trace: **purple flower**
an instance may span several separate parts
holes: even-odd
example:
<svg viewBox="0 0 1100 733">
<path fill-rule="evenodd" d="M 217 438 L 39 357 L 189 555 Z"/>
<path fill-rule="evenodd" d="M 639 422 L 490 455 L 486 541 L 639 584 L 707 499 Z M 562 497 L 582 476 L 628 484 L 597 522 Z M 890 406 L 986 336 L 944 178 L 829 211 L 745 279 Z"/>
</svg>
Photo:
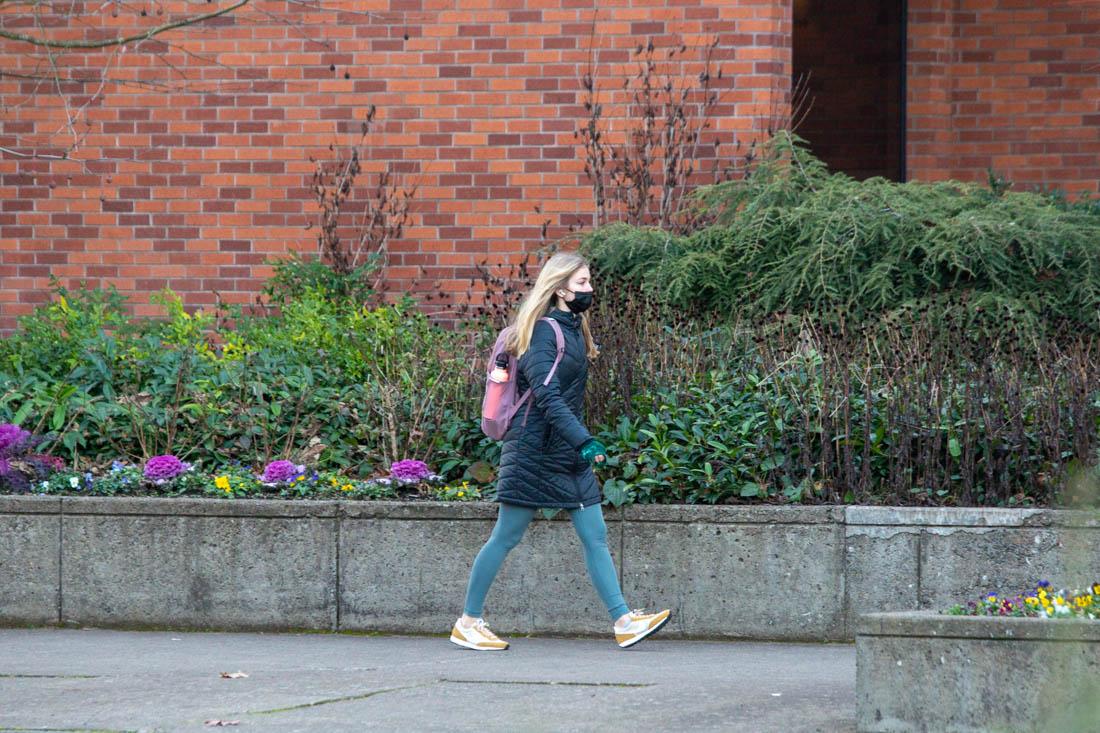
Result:
<svg viewBox="0 0 1100 733">
<path fill-rule="evenodd" d="M 407 459 L 391 464 L 390 473 L 393 478 L 404 483 L 413 483 L 424 479 L 432 474 L 426 463 L 418 460 Z"/>
<path fill-rule="evenodd" d="M 14 424 L 8 423 L 4 423 L 0 425 L 0 454 L 7 455 L 11 455 L 17 452 L 31 437 L 31 433 Z"/>
<path fill-rule="evenodd" d="M 155 481 L 165 481 L 175 478 L 186 471 L 190 466 L 173 455 L 161 455 L 150 458 L 146 463 L 143 472 L 144 478 Z"/>
<path fill-rule="evenodd" d="M 0 476 L 3 476 L 9 473 L 11 469 L 10 464 L 5 459 L 0 459 Z"/>
<path fill-rule="evenodd" d="M 297 465 L 288 460 L 279 460 L 270 463 L 265 467 L 262 477 L 262 481 L 266 483 L 282 483 L 292 481 L 306 469 L 303 465 Z"/>
</svg>

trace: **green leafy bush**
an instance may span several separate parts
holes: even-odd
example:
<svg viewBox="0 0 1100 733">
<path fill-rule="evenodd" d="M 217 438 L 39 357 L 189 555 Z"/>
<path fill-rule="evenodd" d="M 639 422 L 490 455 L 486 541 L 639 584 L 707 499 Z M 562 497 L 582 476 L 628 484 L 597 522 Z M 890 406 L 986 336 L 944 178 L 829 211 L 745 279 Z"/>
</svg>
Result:
<svg viewBox="0 0 1100 733">
<path fill-rule="evenodd" d="M 1041 328 L 1049 319 L 1061 319 L 1100 333 L 1100 248 L 1100 216 L 1094 206 L 1065 206 L 1047 194 L 1013 192 L 951 181 L 897 183 L 878 178 L 858 182 L 841 173 L 830 173 L 796 135 L 777 134 L 749 176 L 702 189 L 696 201 L 712 215 L 715 223 L 682 236 L 656 229 L 614 225 L 594 230 L 582 243 L 602 277 L 635 284 L 670 303 L 757 318 L 780 311 L 821 317 L 836 310 L 850 321 L 876 320 L 891 312 L 954 309 L 978 326 L 994 328 L 1007 321 Z"/>
<path fill-rule="evenodd" d="M 604 351 L 592 370 L 588 424 L 607 444 L 612 458 L 601 473 L 609 502 L 837 502 L 982 505 L 1093 504 L 1100 429 L 1100 375 L 1092 368 L 1098 337 L 1071 328 L 1042 337 L 995 338 L 966 328 L 962 318 L 916 318 L 850 328 L 809 319 L 777 318 L 751 323 L 692 313 L 625 288 L 602 290 L 593 330 Z M 50 436 L 40 450 L 63 455 L 75 470 L 45 478 L 48 492 L 86 492 L 87 473 L 95 477 L 95 492 L 254 496 L 344 496 L 394 496 L 397 489 L 362 481 L 383 476 L 399 458 L 426 460 L 452 489 L 467 482 L 461 499 L 491 495 L 501 445 L 481 434 L 478 415 L 484 377 L 480 362 L 489 329 L 471 323 L 472 333 L 436 327 L 408 301 L 377 307 L 337 302 L 311 291 L 271 316 L 189 314 L 169 292 L 161 297 L 164 319 L 120 320 L 121 303 L 101 293 L 67 293 L 26 319 L 27 327 L 4 340 L 0 359 L 0 417 Z M 167 452 L 198 465 L 200 478 L 154 489 L 105 467 L 115 460 L 136 463 Z M 255 485 L 256 467 L 279 457 L 318 467 L 318 474 L 274 491 Z M 434 494 L 431 487 L 410 494 L 420 499 Z M 88 304 L 88 313 L 73 313 L 74 303 Z"/>
<path fill-rule="evenodd" d="M 684 393 L 662 391 L 647 399 L 649 409 L 638 409 L 638 418 L 621 417 L 616 428 L 603 434 L 611 454 L 609 466 L 624 483 L 613 488 L 626 491 L 631 500 L 646 503 L 659 502 L 718 503 L 737 497 L 767 498 L 774 488 L 766 485 L 765 476 L 785 463 L 767 454 L 761 443 L 775 437 L 777 421 L 751 383 L 734 378 L 731 374 L 714 372 Z M 787 498 L 800 501 L 803 493 L 791 494 L 792 487 L 786 486 Z"/>
<path fill-rule="evenodd" d="M 449 429 L 452 414 L 475 415 L 476 386 L 463 335 L 434 325 L 408 301 L 376 307 L 333 301 L 314 291 L 285 304 L 279 315 L 245 317 L 238 312 L 218 321 L 202 313 L 188 314 L 170 292 L 159 299 L 169 315 L 163 319 L 123 320 L 124 299 L 95 292 L 77 294 L 75 299 L 59 289 L 56 300 L 26 319 L 24 328 L 4 340 L 0 360 L 0 419 L 55 431 L 55 450 L 62 449 L 74 460 L 96 463 L 120 458 L 137 461 L 163 452 L 220 463 L 236 459 L 265 462 L 276 457 L 309 455 L 364 476 L 409 456 L 433 458 L 438 443 L 453 456 L 455 439 L 462 445 L 470 439 L 468 419 L 464 437 Z M 460 476 L 468 464 L 451 466 Z"/>
<path fill-rule="evenodd" d="M 284 304 L 293 302 L 311 292 L 322 294 L 326 299 L 338 302 L 368 303 L 374 301 L 376 294 L 372 285 L 377 276 L 381 260 L 377 255 L 371 256 L 362 264 L 352 268 L 347 272 L 339 271 L 320 259 L 295 253 L 289 257 L 272 262 L 274 270 L 272 277 L 265 285 L 263 291 L 273 303 Z"/>
<path fill-rule="evenodd" d="M 962 335 L 935 322 L 914 325 L 885 344 L 857 333 L 802 329 L 746 332 L 727 365 L 696 375 L 695 383 L 637 394 L 630 412 L 601 434 L 612 458 L 605 473 L 605 490 L 612 502 L 735 502 L 745 500 L 952 505 L 1095 505 L 1100 495 L 1091 489 L 1100 478 L 1100 380 L 1092 367 L 1097 337 L 1068 335 L 1030 348 Z"/>
</svg>

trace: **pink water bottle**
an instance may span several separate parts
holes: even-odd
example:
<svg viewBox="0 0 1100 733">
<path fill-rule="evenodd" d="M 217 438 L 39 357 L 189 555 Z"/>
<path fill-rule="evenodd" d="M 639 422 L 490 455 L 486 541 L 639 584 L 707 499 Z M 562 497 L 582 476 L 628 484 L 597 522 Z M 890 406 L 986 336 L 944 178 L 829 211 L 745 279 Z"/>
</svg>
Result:
<svg viewBox="0 0 1100 733">
<path fill-rule="evenodd" d="M 483 414 L 487 416 L 496 415 L 499 409 L 501 400 L 505 392 L 505 386 L 510 377 L 507 367 L 509 358 L 507 353 L 502 353 L 497 355 L 494 367 L 490 373 L 485 402 L 483 406 Z"/>
</svg>

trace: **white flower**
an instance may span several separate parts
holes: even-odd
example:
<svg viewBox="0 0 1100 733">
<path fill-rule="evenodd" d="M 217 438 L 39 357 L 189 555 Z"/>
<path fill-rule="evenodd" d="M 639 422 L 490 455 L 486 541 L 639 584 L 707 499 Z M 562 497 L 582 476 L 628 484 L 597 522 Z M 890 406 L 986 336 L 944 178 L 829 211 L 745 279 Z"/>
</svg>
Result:
<svg viewBox="0 0 1100 733">
<path fill-rule="evenodd" d="M 74 476 L 70 478 L 70 485 L 73 489 L 78 488 L 79 484 L 80 483 L 79 478 Z"/>
</svg>

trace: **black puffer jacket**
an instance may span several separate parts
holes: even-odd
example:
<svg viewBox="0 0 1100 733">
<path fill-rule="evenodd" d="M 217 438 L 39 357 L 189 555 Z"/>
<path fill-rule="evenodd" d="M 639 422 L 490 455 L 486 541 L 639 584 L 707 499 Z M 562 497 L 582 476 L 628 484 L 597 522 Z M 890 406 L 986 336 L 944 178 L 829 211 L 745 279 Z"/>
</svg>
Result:
<svg viewBox="0 0 1100 733">
<path fill-rule="evenodd" d="M 588 462 L 580 457 L 579 448 L 592 437 L 583 424 L 583 406 L 588 363 L 580 316 L 554 308 L 547 314 L 561 326 L 565 342 L 565 352 L 549 385 L 543 383 L 557 356 L 557 342 L 552 326 L 541 320 L 536 322 L 529 349 L 519 360 L 518 394 L 522 395 L 532 383 L 535 387 L 532 397 L 518 410 L 503 439 L 499 477 L 497 487 L 497 500 L 504 503 L 538 507 L 577 508 L 601 503 L 600 486 Z"/>
</svg>

